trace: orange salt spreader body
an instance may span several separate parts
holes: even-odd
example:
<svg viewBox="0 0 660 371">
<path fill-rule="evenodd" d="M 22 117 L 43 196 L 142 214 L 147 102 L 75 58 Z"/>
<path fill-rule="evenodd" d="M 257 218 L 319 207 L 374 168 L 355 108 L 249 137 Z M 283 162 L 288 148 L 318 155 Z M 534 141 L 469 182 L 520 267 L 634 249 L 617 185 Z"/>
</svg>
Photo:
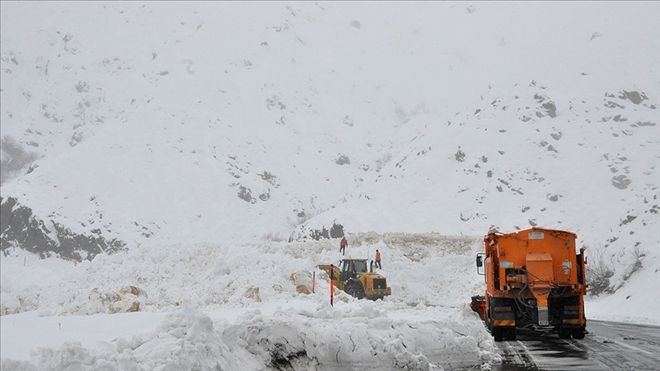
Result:
<svg viewBox="0 0 660 371">
<path fill-rule="evenodd" d="M 476 260 L 477 272 L 485 277 L 486 287 L 485 295 L 472 296 L 471 308 L 479 314 L 496 341 L 501 341 L 505 338 L 515 341 L 517 328 L 527 328 L 536 329 L 551 328 L 557 331 L 560 338 L 584 339 L 587 320 L 584 313 L 584 297 L 587 288 L 585 268 L 586 260 L 583 247 L 576 255 L 576 233 L 535 227 L 515 233 L 504 234 L 496 231 L 491 231 L 484 237 L 485 253 L 479 253 Z"/>
</svg>

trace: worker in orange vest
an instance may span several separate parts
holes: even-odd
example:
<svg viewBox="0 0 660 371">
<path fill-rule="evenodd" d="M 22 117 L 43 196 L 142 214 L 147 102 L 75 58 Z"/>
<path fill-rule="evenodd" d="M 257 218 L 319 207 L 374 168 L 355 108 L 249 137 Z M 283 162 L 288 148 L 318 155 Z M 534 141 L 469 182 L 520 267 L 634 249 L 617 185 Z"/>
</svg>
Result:
<svg viewBox="0 0 660 371">
<path fill-rule="evenodd" d="M 382 269 L 381 262 L 381 255 L 379 251 L 380 250 L 376 250 L 376 256 L 375 261 L 377 268 Z"/>
<path fill-rule="evenodd" d="M 342 255 L 345 255 L 345 250 L 347 245 L 347 241 L 345 237 L 342 237 L 342 239 L 340 243 L 340 252 L 342 252 Z"/>
</svg>

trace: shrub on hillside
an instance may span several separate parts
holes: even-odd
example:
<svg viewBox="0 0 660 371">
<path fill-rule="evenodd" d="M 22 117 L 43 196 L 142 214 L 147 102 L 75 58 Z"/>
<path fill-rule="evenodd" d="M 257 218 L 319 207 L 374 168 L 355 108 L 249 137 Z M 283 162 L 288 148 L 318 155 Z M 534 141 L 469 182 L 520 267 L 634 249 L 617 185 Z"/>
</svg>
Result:
<svg viewBox="0 0 660 371">
<path fill-rule="evenodd" d="M 642 259 L 646 256 L 639 248 L 639 246 L 635 246 L 633 250 L 632 256 L 632 260 L 631 264 L 627 267 L 623 276 L 623 280 L 620 284 L 619 287 L 623 285 L 632 275 L 643 267 L 642 263 Z"/>
<path fill-rule="evenodd" d="M 605 254 L 603 249 L 598 249 L 593 251 L 589 256 L 588 264 L 586 268 L 586 272 L 587 282 L 589 286 L 588 291 L 591 296 L 597 296 L 603 293 L 613 293 L 615 290 L 610 285 L 610 279 L 614 274 L 613 266 L 611 262 L 608 263 L 605 259 Z"/>
</svg>

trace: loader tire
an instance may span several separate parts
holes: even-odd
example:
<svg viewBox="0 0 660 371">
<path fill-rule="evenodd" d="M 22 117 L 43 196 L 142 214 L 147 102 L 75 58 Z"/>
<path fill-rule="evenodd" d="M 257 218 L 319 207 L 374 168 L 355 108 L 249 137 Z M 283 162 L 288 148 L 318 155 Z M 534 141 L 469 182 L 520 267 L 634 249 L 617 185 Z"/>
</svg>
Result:
<svg viewBox="0 0 660 371">
<path fill-rule="evenodd" d="M 361 283 L 358 281 L 351 281 L 347 283 L 347 284 L 344 291 L 348 294 L 358 299 L 363 299 L 365 296 L 364 290 Z"/>
</svg>

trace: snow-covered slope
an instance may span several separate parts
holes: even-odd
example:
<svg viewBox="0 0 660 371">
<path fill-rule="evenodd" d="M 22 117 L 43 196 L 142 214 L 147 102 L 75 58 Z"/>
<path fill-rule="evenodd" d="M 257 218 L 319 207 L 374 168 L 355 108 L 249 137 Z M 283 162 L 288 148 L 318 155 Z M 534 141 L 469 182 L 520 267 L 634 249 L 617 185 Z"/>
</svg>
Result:
<svg viewBox="0 0 660 371">
<path fill-rule="evenodd" d="M 123 242 L 126 248 L 157 244 L 301 238 L 339 223 L 345 232 L 440 232 L 444 234 L 479 236 L 494 227 L 506 232 L 535 225 L 574 231 L 600 265 L 612 272 L 610 291 L 634 275 L 658 283 L 660 228 L 658 223 L 660 59 L 660 5 L 652 2 L 568 3 L 237 3 L 3 3 L 2 8 L 2 102 L 3 172 L 25 165 L 2 183 L 3 206 L 11 198 L 30 210 L 34 226 L 58 245 L 66 238 L 60 230 L 98 240 Z M 3 224 L 3 249 L 27 242 L 19 232 L 26 224 L 6 225 L 13 211 L 7 206 Z M 82 241 L 70 246 L 71 251 L 84 248 Z M 632 306 L 648 302 L 648 298 L 636 298 Z"/>
</svg>

